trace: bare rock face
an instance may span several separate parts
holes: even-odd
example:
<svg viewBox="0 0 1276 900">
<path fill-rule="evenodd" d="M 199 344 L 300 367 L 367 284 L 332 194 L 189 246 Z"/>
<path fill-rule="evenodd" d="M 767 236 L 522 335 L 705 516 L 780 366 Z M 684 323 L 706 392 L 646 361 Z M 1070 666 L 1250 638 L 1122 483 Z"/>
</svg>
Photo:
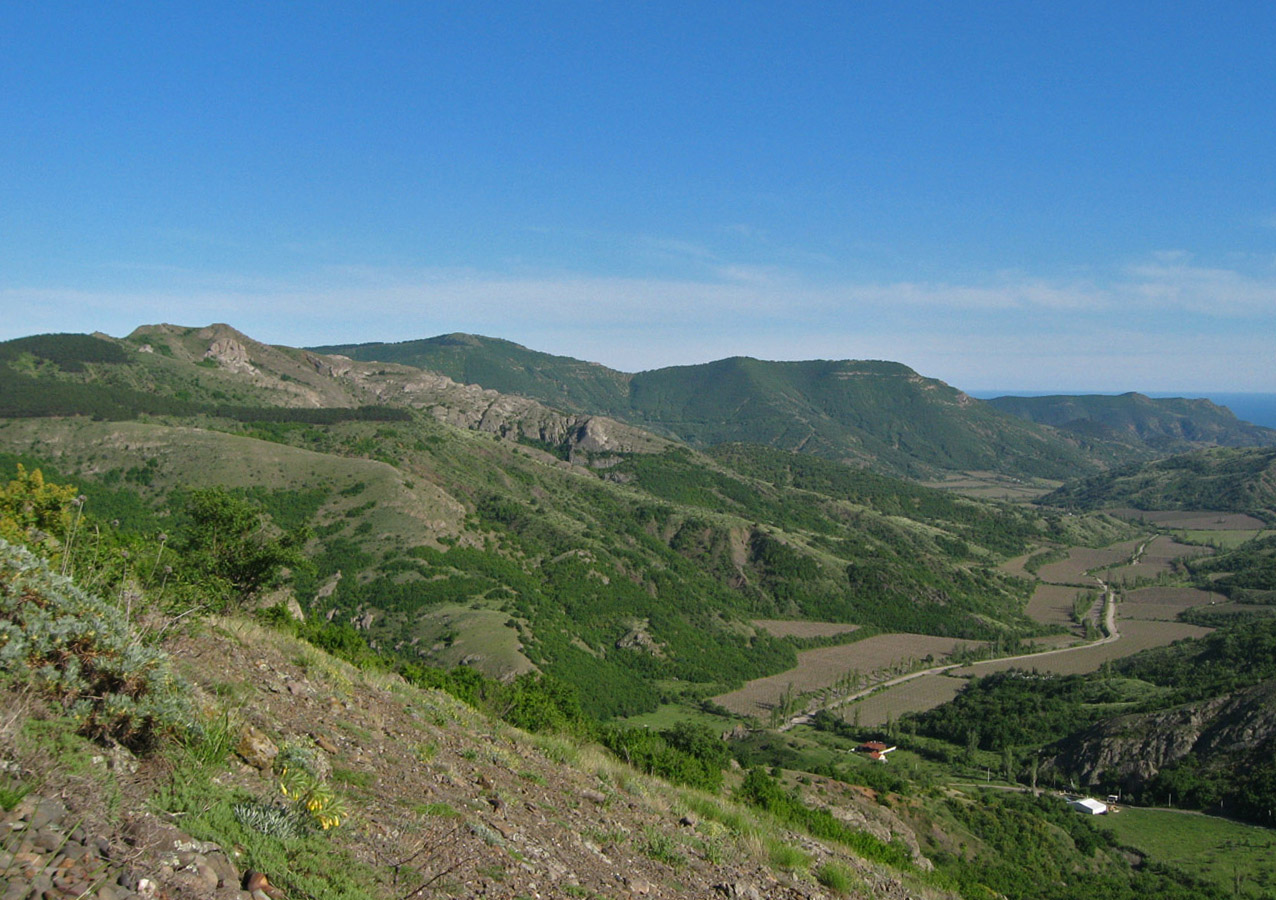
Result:
<svg viewBox="0 0 1276 900">
<path fill-rule="evenodd" d="M 317 600 L 329 598 L 335 591 L 343 577 L 342 572 L 338 570 L 326 580 L 324 584 L 320 586 L 316 593 L 315 599 Z"/>
<path fill-rule="evenodd" d="M 248 764 L 262 771 L 268 771 L 279 752 L 278 748 L 268 736 L 254 726 L 249 725 L 244 728 L 235 750 L 236 754 Z"/>
<path fill-rule="evenodd" d="M 238 373 L 253 375 L 257 374 L 257 370 L 251 361 L 247 350 L 241 342 L 232 338 L 222 337 L 212 340 L 203 358 L 215 360 L 222 367 Z"/>
<path fill-rule="evenodd" d="M 1088 785 L 1114 781 L 1134 789 L 1157 775 L 1159 771 L 1193 754 L 1208 768 L 1212 765 L 1238 766 L 1243 760 L 1271 753 L 1276 747 L 1276 680 L 1230 694 L 1151 714 L 1122 716 L 1090 727 L 1065 743 L 1061 752 L 1045 765 Z"/>
<path fill-rule="evenodd" d="M 324 356 L 308 352 L 304 352 L 303 358 L 307 364 L 311 366 L 317 374 L 333 378 L 345 375 L 353 366 L 353 361 L 346 357 L 338 356 Z"/>
<path fill-rule="evenodd" d="M 896 813 L 886 806 L 879 804 L 874 793 L 866 789 L 848 788 L 832 781 L 823 781 L 822 785 L 834 801 L 826 808 L 833 816 L 856 830 L 868 833 L 884 842 L 898 841 L 907 846 L 913 863 L 923 871 L 933 870 L 933 863 L 923 854 L 915 833 Z"/>
<path fill-rule="evenodd" d="M 618 649 L 633 649 L 648 653 L 657 657 L 664 657 L 663 649 L 646 630 L 644 625 L 637 625 L 615 643 Z"/>
<path fill-rule="evenodd" d="M 285 587 L 265 593 L 259 596 L 256 601 L 257 608 L 264 610 L 279 606 L 284 608 L 293 619 L 299 622 L 305 622 L 305 615 L 297 598 L 291 588 Z"/>
<path fill-rule="evenodd" d="M 386 403 L 405 404 L 427 411 L 442 423 L 495 435 L 512 440 L 526 439 L 565 450 L 574 458 L 576 454 L 640 452 L 658 452 L 668 446 L 668 442 L 640 429 L 603 417 L 562 413 L 528 398 L 456 382 L 444 375 L 387 364 L 351 363 L 341 357 L 316 357 L 337 366 L 349 365 L 337 374 Z"/>
</svg>

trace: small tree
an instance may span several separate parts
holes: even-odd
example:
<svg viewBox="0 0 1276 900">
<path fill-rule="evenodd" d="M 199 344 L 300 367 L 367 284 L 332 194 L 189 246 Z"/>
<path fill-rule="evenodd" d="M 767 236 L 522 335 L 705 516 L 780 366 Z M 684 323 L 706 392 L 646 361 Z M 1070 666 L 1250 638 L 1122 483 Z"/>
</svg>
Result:
<svg viewBox="0 0 1276 900">
<path fill-rule="evenodd" d="M 234 496 L 221 487 L 192 491 L 184 507 L 185 519 L 175 542 L 184 579 L 198 585 L 222 604 L 241 603 L 259 591 L 277 585 L 285 567 L 295 568 L 307 564 L 302 550 L 311 533 L 305 527 L 283 533 L 274 528 L 269 515 L 248 501 Z"/>
<path fill-rule="evenodd" d="M 79 500 L 75 487 L 47 483 L 40 468 L 29 472 L 19 463 L 16 468 L 16 477 L 0 490 L 0 537 L 13 543 L 39 546 L 42 553 L 56 554 L 57 550 L 68 537 L 72 522 L 72 510 Z"/>
</svg>

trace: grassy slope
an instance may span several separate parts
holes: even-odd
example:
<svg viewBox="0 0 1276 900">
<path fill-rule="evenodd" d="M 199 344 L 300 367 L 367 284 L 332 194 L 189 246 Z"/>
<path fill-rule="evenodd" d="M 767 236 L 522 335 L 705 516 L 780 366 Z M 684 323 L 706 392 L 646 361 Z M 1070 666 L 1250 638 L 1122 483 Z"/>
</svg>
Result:
<svg viewBox="0 0 1276 900">
<path fill-rule="evenodd" d="M 1218 406 L 1206 399 L 1167 398 L 1155 399 L 1136 393 L 1128 393 L 1118 396 L 1095 395 L 1031 397 L 999 397 L 988 401 L 990 405 L 1030 421 L 1129 443 L 1145 443 L 1162 450 L 1186 449 L 1194 444 L 1209 443 L 1225 446 L 1255 446 L 1276 444 L 1276 431 L 1239 420 L 1225 407 Z"/>
<path fill-rule="evenodd" d="M 872 464 L 898 473 L 915 474 L 943 469 L 1008 471 L 1022 475 L 1060 475 L 1094 468 L 1086 455 L 1099 447 L 1079 447 L 1077 442 L 995 410 L 934 379 L 926 379 L 899 363 L 867 361 L 768 362 L 737 357 L 697 366 L 674 367 L 627 375 L 593 364 L 537 352 L 506 341 L 468 335 L 449 336 L 394 344 L 345 345 L 317 348 L 358 358 L 416 365 L 501 391 L 519 393 L 568 410 L 607 414 L 696 445 L 746 441 Z"/>
<path fill-rule="evenodd" d="M 602 474 L 550 461 L 517 445 L 419 417 L 408 423 L 356 423 L 290 428 L 275 436 L 299 447 L 172 424 L 25 419 L 0 424 L 0 446 L 53 461 L 62 472 L 88 475 L 159 498 L 178 486 L 214 483 L 279 492 L 324 488 L 329 494 L 314 514 L 316 571 L 297 583 L 306 602 L 340 570 L 344 577 L 317 609 L 351 619 L 373 611 L 371 635 L 388 646 L 416 639 L 425 653 L 441 640 L 438 661 L 456 661 L 447 626 L 491 633 L 499 612 L 501 653 L 474 652 L 481 666 L 521 668 L 524 663 L 510 654 L 515 634 L 532 660 L 607 699 L 601 713 L 653 708 L 662 693 L 706 695 L 793 663 L 790 644 L 755 632 L 742 621 L 758 615 L 826 618 L 952 634 L 1022 633 L 1031 627 L 1021 614 L 1023 588 L 992 571 L 995 561 L 1038 533 L 1050 533 L 1050 522 L 1037 514 L 1005 511 L 883 478 L 871 480 L 831 463 L 802 462 L 828 470 L 800 491 L 769 469 L 789 454 L 736 448 L 729 459 L 741 472 L 689 452 L 635 456 Z M 481 607 L 488 615 L 424 621 L 418 612 L 451 604 Z M 657 650 L 625 649 L 616 645 L 634 630 L 650 635 Z M 207 425 L 244 430 L 235 422 L 206 420 Z M 1010 525 L 1003 531 L 987 530 L 1002 515 Z M 880 603 L 884 591 L 900 602 Z M 384 462 L 357 458 L 373 452 Z"/>
<path fill-rule="evenodd" d="M 197 689 L 205 724 L 141 768 L 88 761 L 97 748 L 74 735 L 74 721 L 25 697 L 0 690 L 7 726 L 0 734 L 6 805 L 24 789 L 64 796 L 88 834 L 120 837 L 127 823 L 131 862 L 157 872 L 174 839 L 193 837 L 236 848 L 237 865 L 264 871 L 290 895 L 334 897 L 400 897 L 420 883 L 446 893 L 529 895 L 549 884 L 567 897 L 613 894 L 618 870 L 631 893 L 703 897 L 723 883 L 794 900 L 847 892 L 969 898 L 1212 897 L 1222 894 L 1154 868 L 1136 871 L 1089 821 L 1070 814 L 1058 799 L 987 795 L 976 800 L 934 787 L 946 769 L 915 759 L 898 775 L 848 759 L 845 752 L 825 754 L 821 776 L 787 772 L 775 783 L 761 772 L 729 776 L 726 797 L 681 789 L 644 776 L 591 746 L 564 737 L 534 736 L 486 718 L 438 691 L 417 689 L 382 671 L 356 669 L 291 636 L 242 619 L 215 617 L 164 630 L 176 665 Z M 325 790 L 322 809 L 341 812 L 338 828 L 286 837 L 245 811 L 280 808 L 280 771 L 303 767 Z M 238 764 L 231 752 L 246 724 L 239 717 L 249 697 L 253 729 L 280 751 L 274 770 Z M 765 786 L 767 812 L 750 799 L 749 782 Z M 25 579 L 25 597 L 41 592 L 42 579 Z M 158 821 L 169 822 L 153 840 L 138 839 Z M 122 631 L 123 643 L 141 643 Z"/>
<path fill-rule="evenodd" d="M 1276 869 L 1271 865 L 1276 856 L 1276 834 L 1270 830 L 1217 818 L 1169 810 L 1127 808 L 1103 822 L 1121 841 L 1154 859 L 1172 859 L 1185 868 L 1196 872 L 1222 890 L 1243 898 L 1271 897 L 1276 892 Z"/>
<path fill-rule="evenodd" d="M 1010 470 L 1030 476 L 1084 470 L 1090 465 L 1081 454 L 1046 433 L 1001 414 L 934 379 L 927 379 L 898 363 L 860 361 L 767 362 L 745 358 L 734 358 L 698 366 L 669 368 L 634 375 L 630 400 L 632 416 L 648 426 L 662 428 L 698 445 L 745 441 L 813 453 L 824 457 L 869 462 L 894 471 L 917 475 L 933 469 Z"/>
<path fill-rule="evenodd" d="M 1269 522 L 1276 521 L 1276 449 L 1243 449 L 1218 448 L 1197 451 L 1088 478 L 1065 486 L 1043 498 L 1044 503 L 1086 509 L 1129 507 L 1148 510 L 1205 509 L 1248 513 Z"/>
</svg>

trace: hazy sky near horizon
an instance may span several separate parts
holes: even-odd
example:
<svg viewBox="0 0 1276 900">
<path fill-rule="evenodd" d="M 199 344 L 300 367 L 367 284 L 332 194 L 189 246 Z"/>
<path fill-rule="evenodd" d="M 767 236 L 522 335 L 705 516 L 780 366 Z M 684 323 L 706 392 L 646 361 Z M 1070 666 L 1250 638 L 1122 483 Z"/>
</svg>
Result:
<svg viewBox="0 0 1276 900">
<path fill-rule="evenodd" d="M 739 355 L 767 358 L 887 358 L 962 387 L 1082 391 L 1276 391 L 1276 7 L 1270 3 L 1000 2 L 439 2 L 419 3 L 6 3 L 0 16 L 0 339 L 56 330 L 125 334 L 141 323 L 225 321 L 263 341 L 296 345 L 419 338 L 452 331 L 483 333 L 630 371 Z"/>
</svg>

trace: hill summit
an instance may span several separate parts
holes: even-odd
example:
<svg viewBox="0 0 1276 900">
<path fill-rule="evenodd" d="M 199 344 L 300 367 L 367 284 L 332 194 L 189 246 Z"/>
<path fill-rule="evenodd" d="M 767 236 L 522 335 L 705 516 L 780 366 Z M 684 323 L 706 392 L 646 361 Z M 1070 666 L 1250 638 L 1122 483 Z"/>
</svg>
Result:
<svg viewBox="0 0 1276 900">
<path fill-rule="evenodd" d="M 628 375 L 595 363 L 537 352 L 508 341 L 472 335 L 452 334 L 428 339 L 389 344 L 330 345 L 312 349 L 364 361 L 392 362 L 437 371 L 457 380 L 529 397 L 565 410 L 606 415 L 696 446 L 736 442 L 757 443 L 915 476 L 955 470 L 995 471 L 1018 475 L 1057 477 L 1096 470 L 1082 442 L 1000 411 L 939 380 L 925 377 L 898 362 L 853 360 L 772 361 L 735 357 L 699 365 L 668 367 Z"/>
<path fill-rule="evenodd" d="M 1209 446 L 1276 445 L 1276 431 L 1247 423 L 1206 400 L 1156 399 L 1133 393 L 1117 396 L 1002 397 L 986 403 L 897 362 L 874 360 L 767 361 L 740 356 L 697 365 L 668 367 L 629 374 L 595 363 L 539 352 L 506 340 L 458 333 L 405 342 L 332 345 L 312 349 L 357 360 L 396 363 L 442 373 L 457 381 L 531 398 L 564 411 L 605 415 L 698 447 L 735 442 L 759 443 L 913 477 L 930 477 L 947 472 L 994 472 L 1015 477 L 1071 478 L 1121 464 Z"/>
</svg>

